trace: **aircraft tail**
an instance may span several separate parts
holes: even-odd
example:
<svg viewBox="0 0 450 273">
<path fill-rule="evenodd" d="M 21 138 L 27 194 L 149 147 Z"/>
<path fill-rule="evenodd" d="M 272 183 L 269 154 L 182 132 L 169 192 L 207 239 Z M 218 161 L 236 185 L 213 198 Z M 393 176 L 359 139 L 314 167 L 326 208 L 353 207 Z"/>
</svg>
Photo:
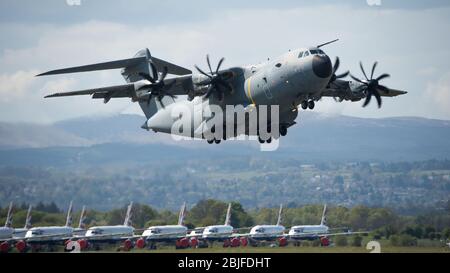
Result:
<svg viewBox="0 0 450 273">
<path fill-rule="evenodd" d="M 86 229 L 86 206 L 83 206 L 82 209 L 80 216 L 80 218 L 78 228 L 82 229 Z"/>
<path fill-rule="evenodd" d="M 66 222 L 65 226 L 69 226 L 68 227 L 72 226 L 73 218 L 72 219 L 73 205 L 73 201 L 70 201 L 69 208 L 68 207 Z"/>
<path fill-rule="evenodd" d="M 277 224 L 275 225 L 280 226 L 281 224 L 282 218 L 282 214 L 283 206 L 281 203 L 280 206 L 278 217 Z"/>
<path fill-rule="evenodd" d="M 327 209 L 327 205 L 325 203 L 323 211 L 320 225 L 325 225 L 327 224 L 326 213 Z"/>
<path fill-rule="evenodd" d="M 186 202 L 184 202 L 181 208 L 179 215 L 178 221 L 178 225 L 183 225 L 184 221 L 184 219 L 186 212 Z"/>
<path fill-rule="evenodd" d="M 5 227 L 12 228 L 13 216 L 13 202 L 10 202 L 8 211 L 5 223 Z"/>
<path fill-rule="evenodd" d="M 231 221 L 231 203 L 229 203 L 228 207 L 225 221 L 225 225 L 230 225 Z"/>
<path fill-rule="evenodd" d="M 24 227 L 26 229 L 30 229 L 32 226 L 32 217 L 31 215 L 32 205 L 31 206 L 30 204 L 27 212 L 26 219 Z"/>
<path fill-rule="evenodd" d="M 133 202 L 130 202 L 130 204 L 128 206 L 124 222 L 125 227 L 126 226 L 131 226 L 132 224 L 132 210 Z"/>
</svg>

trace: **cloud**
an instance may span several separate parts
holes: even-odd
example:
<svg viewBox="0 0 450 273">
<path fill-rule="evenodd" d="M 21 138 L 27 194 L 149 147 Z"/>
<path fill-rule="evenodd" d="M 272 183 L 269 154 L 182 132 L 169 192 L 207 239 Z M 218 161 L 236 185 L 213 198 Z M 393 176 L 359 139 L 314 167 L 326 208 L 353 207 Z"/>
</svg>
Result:
<svg viewBox="0 0 450 273">
<path fill-rule="evenodd" d="M 425 94 L 425 97 L 432 99 L 433 104 L 443 115 L 450 116 L 450 72 L 448 72 L 435 82 L 428 83 Z"/>
<path fill-rule="evenodd" d="M 9 74 L 0 74 L 0 102 L 3 103 L 18 99 L 22 99 L 26 95 L 26 91 L 30 89 L 34 80 L 34 76 L 37 71 L 19 71 Z"/>
<path fill-rule="evenodd" d="M 450 40 L 442 38 L 441 31 L 449 27 L 448 10 L 381 10 L 364 7 L 356 9 L 345 5 L 326 5 L 288 8 L 214 9 L 209 16 L 200 20 L 184 21 L 172 23 L 130 24 L 114 21 L 89 21 L 60 24 L 32 24 L 4 23 L 0 32 L 8 32 L 8 45 L 0 52 L 0 73 L 2 82 L 11 83 L 0 88 L 2 96 L 0 102 L 1 120 L 18 121 L 28 120 L 30 115 L 38 120 L 49 122 L 86 115 L 103 115 L 113 113 L 138 111 L 139 107 L 126 99 L 111 100 L 106 106 L 99 100 L 92 101 L 88 96 L 43 100 L 43 95 L 57 91 L 66 91 L 118 84 L 124 84 L 118 70 L 55 76 L 32 79 L 36 71 L 43 72 L 51 69 L 130 57 L 141 48 L 149 47 L 153 55 L 192 69 L 194 64 L 205 66 L 205 56 L 208 52 L 216 62 L 222 56 L 226 57 L 225 67 L 261 62 L 268 57 L 275 57 L 290 49 L 326 41 L 337 37 L 342 38 L 340 42 L 324 48 L 331 57 L 340 55 L 342 72 L 349 69 L 359 76 L 358 62 L 363 59 L 366 65 L 377 59 L 380 63 L 377 73 L 389 73 L 393 76 L 383 83 L 391 87 L 411 91 L 408 95 L 393 99 L 385 99 L 382 111 L 372 107 L 362 109 L 359 103 L 345 102 L 341 104 L 325 99 L 317 104 L 317 110 L 329 113 L 376 117 L 398 115 L 426 115 L 435 112 L 432 106 L 427 108 L 410 108 L 411 104 L 422 98 L 430 71 L 423 68 L 432 67 L 437 71 L 447 71 L 450 54 Z M 420 77 L 411 77 L 411 71 L 421 71 Z M 432 41 L 440 40 L 440 47 L 436 48 Z M 449 115 L 435 114 L 440 117 L 450 117 Z M 30 37 L 28 33 L 40 33 Z M 25 95 L 28 100 L 20 101 Z M 21 29 L 28 29 L 21 35 Z"/>
</svg>

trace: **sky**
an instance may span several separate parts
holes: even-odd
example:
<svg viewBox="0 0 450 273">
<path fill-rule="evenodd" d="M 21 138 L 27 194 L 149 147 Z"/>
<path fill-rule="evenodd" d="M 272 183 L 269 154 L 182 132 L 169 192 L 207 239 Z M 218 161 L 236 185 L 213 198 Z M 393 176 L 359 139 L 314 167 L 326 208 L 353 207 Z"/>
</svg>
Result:
<svg viewBox="0 0 450 273">
<path fill-rule="evenodd" d="M 398 116 L 415 116 L 450 120 L 450 1 L 410 1 L 366 0 L 332 1 L 177 1 L 119 0 L 115 1 L 93 0 L 0 0 L 0 121 L 17 122 L 50 123 L 78 117 L 110 115 L 120 113 L 140 113 L 139 106 L 128 99 L 111 100 L 106 106 L 101 100 L 92 100 L 89 96 L 52 99 L 44 99 L 44 94 L 120 84 L 124 82 L 119 70 L 53 76 L 36 78 L 35 75 L 53 69 L 132 57 L 140 49 L 148 47 L 153 56 L 164 59 L 192 69 L 195 64 L 205 67 L 205 55 L 209 53 L 214 61 L 226 57 L 224 67 L 258 63 L 282 54 L 291 49 L 315 45 L 337 38 L 341 40 L 323 49 L 333 60 L 338 55 L 341 60 L 340 71 L 350 70 L 355 76 L 361 76 L 359 61 L 363 62 L 368 70 L 374 61 L 380 62 L 375 74 L 389 73 L 392 77 L 382 82 L 389 87 L 409 91 L 407 95 L 395 98 L 386 98 L 380 110 L 374 103 L 363 109 L 362 102 L 349 102 L 337 103 L 328 97 L 317 103 L 315 111 L 324 113 L 376 118 Z"/>
</svg>

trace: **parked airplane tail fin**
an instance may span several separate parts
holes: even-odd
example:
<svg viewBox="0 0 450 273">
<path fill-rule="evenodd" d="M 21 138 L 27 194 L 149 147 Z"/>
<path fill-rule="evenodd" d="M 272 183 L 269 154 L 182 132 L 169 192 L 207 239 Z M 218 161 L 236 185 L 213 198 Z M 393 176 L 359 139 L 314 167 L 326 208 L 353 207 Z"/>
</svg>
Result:
<svg viewBox="0 0 450 273">
<path fill-rule="evenodd" d="M 184 221 L 184 219 L 186 212 L 186 202 L 184 202 L 181 208 L 179 215 L 178 221 L 178 225 L 183 225 Z"/>
<path fill-rule="evenodd" d="M 124 222 L 125 227 L 126 226 L 131 226 L 132 224 L 132 210 L 133 202 L 130 202 L 130 204 L 128 206 Z"/>
<path fill-rule="evenodd" d="M 229 203 L 228 207 L 225 221 L 225 225 L 230 225 L 231 221 L 231 203 Z"/>
<path fill-rule="evenodd" d="M 5 223 L 5 227 L 12 228 L 13 214 L 13 202 L 10 202 L 8 211 Z"/>
<path fill-rule="evenodd" d="M 281 203 L 280 206 L 278 217 L 277 222 L 277 224 L 275 225 L 280 226 L 281 224 L 282 218 L 282 214 L 283 206 Z"/>
<path fill-rule="evenodd" d="M 80 216 L 80 218 L 78 228 L 83 229 L 87 228 L 86 227 L 86 206 L 83 206 L 82 209 Z"/>
<path fill-rule="evenodd" d="M 30 229 L 32 226 L 32 217 L 31 215 L 32 205 L 31 206 L 30 204 L 27 212 L 26 219 L 24 227 L 26 229 Z"/>
<path fill-rule="evenodd" d="M 320 224 L 322 225 L 326 225 L 327 224 L 326 213 L 327 209 L 327 205 L 325 203 L 322 215 L 321 222 Z"/>
<path fill-rule="evenodd" d="M 72 226 L 73 219 L 72 218 L 73 205 L 73 201 L 70 201 L 69 208 L 68 207 L 66 222 L 65 226 L 70 226 L 68 227 Z"/>
</svg>

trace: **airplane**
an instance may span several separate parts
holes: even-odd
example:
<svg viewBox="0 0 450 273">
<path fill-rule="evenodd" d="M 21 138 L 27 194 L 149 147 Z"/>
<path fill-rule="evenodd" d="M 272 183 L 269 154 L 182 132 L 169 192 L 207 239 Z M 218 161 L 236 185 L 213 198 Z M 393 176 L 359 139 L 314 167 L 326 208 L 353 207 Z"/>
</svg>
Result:
<svg viewBox="0 0 450 273">
<path fill-rule="evenodd" d="M 44 248 L 47 247 L 49 251 L 53 251 L 55 245 L 63 245 L 73 236 L 72 219 L 73 206 L 73 202 L 71 200 L 67 213 L 66 222 L 64 226 L 58 226 L 36 227 L 31 228 L 26 232 L 24 237 L 17 241 L 15 245 L 16 249 L 20 252 L 27 252 L 30 248 L 34 251 L 39 251 Z"/>
<path fill-rule="evenodd" d="M 230 224 L 231 218 L 231 203 L 229 203 L 226 215 L 225 223 L 222 225 L 214 225 L 205 227 L 203 231 L 202 236 L 198 238 L 196 237 L 191 237 L 197 239 L 202 246 L 207 246 L 215 241 L 223 242 L 224 247 L 228 247 L 233 242 L 233 246 L 237 244 L 236 239 L 239 240 L 238 238 L 233 238 L 233 234 L 234 228 Z"/>
<path fill-rule="evenodd" d="M 324 97 L 334 98 L 336 102 L 349 101 L 354 102 L 364 99 L 363 107 L 367 106 L 374 96 L 379 109 L 382 105 L 382 97 L 395 97 L 408 92 L 389 88 L 379 82 L 391 76 L 385 73 L 375 78 L 374 74 L 378 63 L 374 63 L 370 74 L 367 74 L 360 61 L 360 68 L 364 78 L 360 79 L 348 72 L 337 74 L 340 63 L 338 56 L 333 64 L 322 48 L 339 40 L 338 39 L 315 46 L 293 50 L 259 64 L 232 67 L 220 70 L 225 58 L 220 59 L 214 70 L 208 54 L 206 58 L 208 69 L 207 73 L 195 64 L 198 73 L 152 56 L 148 49 L 141 50 L 132 58 L 54 70 L 36 75 L 43 76 L 114 69 L 121 69 L 121 73 L 127 84 L 66 92 L 57 92 L 44 97 L 48 98 L 83 95 L 91 95 L 93 99 L 102 99 L 106 105 L 112 98 L 131 98 L 131 102 L 138 102 L 146 117 L 146 122 L 140 127 L 146 130 L 199 139 L 206 139 L 208 143 L 220 144 L 222 140 L 245 136 L 257 138 L 260 143 L 268 143 L 288 133 L 288 128 L 295 125 L 299 110 L 314 109 L 316 103 Z M 257 124 L 251 117 L 253 112 L 260 116 L 269 109 L 275 109 L 278 105 L 279 116 L 277 120 L 275 113 L 273 119 L 271 110 L 268 119 Z M 197 109 L 211 108 L 216 105 L 221 109 L 222 115 L 209 115 Z M 244 119 L 234 118 L 226 119 L 227 116 L 238 113 L 237 109 L 243 109 Z M 344 80 L 349 74 L 352 80 Z M 231 110 L 226 106 L 234 106 Z M 166 78 L 169 74 L 174 76 Z"/>
<path fill-rule="evenodd" d="M 289 240 L 294 241 L 294 245 L 300 245 L 300 240 L 314 240 L 319 239 L 322 246 L 328 246 L 330 243 L 329 237 L 334 236 L 344 236 L 360 234 L 367 234 L 367 232 L 353 232 L 349 230 L 345 232 L 330 233 L 330 229 L 327 225 L 326 214 L 327 210 L 327 206 L 325 203 L 322 215 L 320 225 L 299 225 L 291 227 L 288 233 Z"/>
<path fill-rule="evenodd" d="M 99 250 L 102 244 L 115 244 L 119 242 L 123 243 L 122 250 L 129 251 L 133 246 L 133 240 L 135 229 L 131 225 L 132 212 L 133 202 L 128 205 L 126 214 L 123 225 L 103 226 L 97 226 L 91 227 L 86 231 L 85 235 L 74 236 L 71 240 L 78 241 L 81 250 L 91 248 Z"/>
<path fill-rule="evenodd" d="M 277 240 L 280 247 L 287 246 L 288 241 L 284 233 L 285 227 L 281 225 L 283 205 L 280 205 L 279 213 L 278 218 L 276 225 L 257 225 L 251 228 L 250 233 L 241 236 L 244 236 L 248 238 L 250 245 L 257 246 L 261 244 L 265 244 L 266 242 L 271 241 Z M 243 242 L 243 238 L 241 237 L 241 243 Z M 244 242 L 244 246 L 246 245 Z"/>
<path fill-rule="evenodd" d="M 9 252 L 11 246 L 19 240 L 24 238 L 27 231 L 32 227 L 31 222 L 31 213 L 32 205 L 29 205 L 27 212 L 24 228 L 12 228 L 12 220 L 13 216 L 12 209 L 13 207 L 11 202 L 9 207 L 7 216 L 5 226 L 0 228 L 0 252 L 3 253 Z"/>
<path fill-rule="evenodd" d="M 192 242 L 197 242 L 194 240 L 191 242 L 186 237 L 188 231 L 187 227 L 183 225 L 184 218 L 186 213 L 186 203 L 184 203 L 181 208 L 180 211 L 177 225 L 150 226 L 140 235 L 135 244 L 137 248 L 143 248 L 147 246 L 150 249 L 156 249 L 156 243 L 171 243 L 175 242 L 176 249 L 185 248 L 189 247 Z"/>
</svg>

